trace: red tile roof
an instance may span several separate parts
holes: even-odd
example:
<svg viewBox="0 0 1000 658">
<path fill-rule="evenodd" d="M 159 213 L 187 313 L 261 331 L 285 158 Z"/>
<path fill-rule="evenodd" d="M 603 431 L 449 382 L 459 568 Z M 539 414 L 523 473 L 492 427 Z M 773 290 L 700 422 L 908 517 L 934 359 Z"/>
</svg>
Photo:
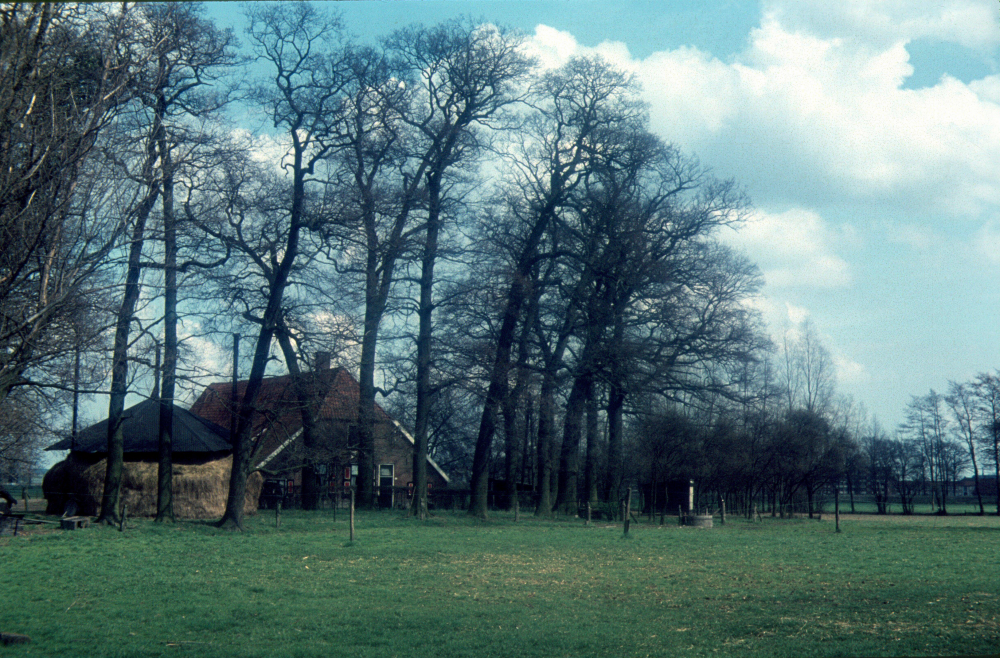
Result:
<svg viewBox="0 0 1000 658">
<path fill-rule="evenodd" d="M 252 436 L 262 438 L 261 445 L 255 450 L 257 457 L 266 460 L 283 449 L 302 427 L 301 414 L 291 375 L 264 378 L 257 397 L 252 423 Z M 315 417 L 315 421 L 339 421 L 356 424 L 360 384 L 346 369 L 338 367 L 330 369 L 316 370 L 300 375 L 322 400 L 322 405 Z M 234 407 L 238 407 L 247 386 L 247 380 L 237 382 L 237 399 L 231 400 L 232 382 L 222 382 L 209 385 L 192 406 L 190 412 L 225 428 L 229 428 Z M 393 425 L 412 444 L 413 438 L 403 427 L 394 421 L 382 407 L 375 404 L 375 422 Z M 431 458 L 427 461 L 447 483 L 450 479 Z"/>
<path fill-rule="evenodd" d="M 301 429 L 301 415 L 291 375 L 264 378 L 256 400 L 253 422 L 253 434 L 260 432 L 265 426 L 280 427 L 290 435 Z M 339 367 L 334 369 L 311 371 L 300 376 L 308 379 L 307 386 L 314 387 L 315 393 L 323 398 L 322 405 L 317 415 L 317 420 L 339 420 L 353 423 L 357 421 L 357 410 L 359 395 L 359 383 L 346 369 Z M 232 384 L 227 382 L 210 384 L 192 406 L 191 412 L 224 427 L 229 427 L 234 407 L 231 397 Z M 391 422 L 391 417 L 376 403 L 375 410 L 376 422 Z M 245 392 L 247 380 L 237 382 L 237 407 Z"/>
</svg>

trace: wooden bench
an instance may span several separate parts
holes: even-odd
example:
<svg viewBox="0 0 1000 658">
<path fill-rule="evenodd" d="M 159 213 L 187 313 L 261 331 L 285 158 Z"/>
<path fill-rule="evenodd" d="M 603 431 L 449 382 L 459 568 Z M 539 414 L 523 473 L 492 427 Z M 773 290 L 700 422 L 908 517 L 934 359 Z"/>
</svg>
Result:
<svg viewBox="0 0 1000 658">
<path fill-rule="evenodd" d="M 61 519 L 61 528 L 65 530 L 71 530 L 84 528 L 88 528 L 90 520 L 89 517 L 77 516 L 72 516 L 70 517 L 65 517 Z"/>
</svg>

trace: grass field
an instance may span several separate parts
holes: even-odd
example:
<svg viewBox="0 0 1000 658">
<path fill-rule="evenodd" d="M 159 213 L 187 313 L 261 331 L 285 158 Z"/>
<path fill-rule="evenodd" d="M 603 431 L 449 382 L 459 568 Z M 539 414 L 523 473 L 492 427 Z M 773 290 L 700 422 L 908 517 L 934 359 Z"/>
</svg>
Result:
<svg viewBox="0 0 1000 658">
<path fill-rule="evenodd" d="M 0 647 L 1 656 L 584 656 L 867 656 L 991 654 L 1000 648 L 1000 520 L 996 517 L 844 517 L 842 534 L 835 534 L 832 519 L 733 521 L 709 530 L 639 524 L 623 539 L 620 527 L 571 521 L 542 522 L 499 515 L 487 523 L 444 513 L 423 524 L 392 513 L 359 514 L 357 540 L 348 543 L 345 514 L 284 512 L 279 530 L 270 514 L 253 517 L 245 534 L 229 534 L 197 521 L 162 527 L 139 519 L 122 533 L 109 528 L 37 531 L 27 536 L 0 538 L 0 631 L 31 635 L 30 645 Z"/>
</svg>

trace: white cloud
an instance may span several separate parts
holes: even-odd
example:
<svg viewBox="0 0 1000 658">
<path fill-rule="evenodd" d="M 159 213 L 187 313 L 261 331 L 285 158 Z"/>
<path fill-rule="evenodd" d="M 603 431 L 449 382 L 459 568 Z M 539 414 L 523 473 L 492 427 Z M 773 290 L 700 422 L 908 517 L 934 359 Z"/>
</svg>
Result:
<svg viewBox="0 0 1000 658">
<path fill-rule="evenodd" d="M 824 36 L 849 35 L 853 40 L 871 43 L 877 46 L 914 38 L 928 38 L 957 43 L 970 48 L 983 49 L 1000 44 L 1000 23 L 997 19 L 996 3 L 989 0 L 951 0 L 944 2 L 937 0 L 826 0 L 768 0 L 762 13 L 795 29 L 800 29 Z"/>
<path fill-rule="evenodd" d="M 867 383 L 870 379 L 870 375 L 865 367 L 861 364 L 841 354 L 835 354 L 833 357 L 836 371 L 838 384 L 842 386 L 852 386 Z"/>
<path fill-rule="evenodd" d="M 567 32 L 550 27 L 540 23 L 535 29 L 535 36 L 525 44 L 527 54 L 537 59 L 539 65 L 545 68 L 555 68 L 567 62 L 570 58 L 579 53 L 581 48 L 573 35 Z"/>
<path fill-rule="evenodd" d="M 794 305 L 786 301 L 785 304 L 787 315 L 787 319 L 790 320 L 793 325 L 798 325 L 805 321 L 810 315 L 808 309 Z"/>
<path fill-rule="evenodd" d="M 531 47 L 551 63 L 560 63 L 575 54 L 598 52 L 637 75 L 650 106 L 651 127 L 666 139 L 700 155 L 702 161 L 747 186 L 758 204 L 769 206 L 808 201 L 810 205 L 894 206 L 904 211 L 979 218 L 1000 201 L 1000 79 L 995 76 L 968 84 L 945 75 L 935 86 L 914 90 L 901 87 L 912 71 L 905 43 L 915 35 L 990 44 L 1000 29 L 993 5 L 985 12 L 982 3 L 965 2 L 950 10 L 937 3 L 847 3 L 844 9 L 830 9 L 842 3 L 795 3 L 771 3 L 747 48 L 734 62 L 725 63 L 691 46 L 657 52 L 642 60 L 633 59 L 622 44 L 607 42 L 592 49 L 581 47 L 570 34 L 538 25 Z M 856 35 L 849 26 L 865 24 L 874 35 Z M 974 28 L 982 34 L 970 36 L 964 30 Z"/>
<path fill-rule="evenodd" d="M 758 212 L 746 223 L 731 241 L 744 249 L 757 261 L 763 272 L 768 285 L 772 288 L 807 287 L 814 288 L 837 288 L 850 285 L 852 278 L 848 263 L 833 251 L 839 237 L 816 212 L 802 209 L 794 209 L 781 213 L 773 214 Z"/>
</svg>

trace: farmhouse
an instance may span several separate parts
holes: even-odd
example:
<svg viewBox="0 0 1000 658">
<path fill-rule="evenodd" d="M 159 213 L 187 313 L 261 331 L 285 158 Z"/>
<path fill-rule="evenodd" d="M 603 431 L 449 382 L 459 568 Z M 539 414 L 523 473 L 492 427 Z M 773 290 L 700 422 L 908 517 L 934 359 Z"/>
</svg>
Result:
<svg viewBox="0 0 1000 658">
<path fill-rule="evenodd" d="M 995 497 L 997 493 L 997 480 L 995 475 L 981 475 L 979 478 L 979 494 L 985 497 Z M 963 496 L 973 496 L 977 495 L 976 488 L 976 483 L 974 477 L 967 477 L 955 483 L 955 489 L 957 494 Z"/>
<path fill-rule="evenodd" d="M 317 369 L 301 374 L 308 393 L 308 404 L 315 420 L 316 445 L 310 457 L 318 469 L 323 492 L 338 502 L 362 474 L 358 474 L 357 431 L 358 381 L 342 367 L 330 368 L 328 359 L 320 358 Z M 301 492 L 302 472 L 307 456 L 303 439 L 302 407 L 299 403 L 292 375 L 264 378 L 256 403 L 251 430 L 254 442 L 252 467 L 265 476 L 263 506 L 281 499 L 286 505 L 296 503 Z M 378 493 L 378 503 L 381 508 L 404 507 L 408 505 L 412 483 L 412 460 L 414 439 L 403 427 L 376 404 L 374 471 L 363 476 L 372 478 Z M 246 389 L 247 381 L 238 381 L 234 397 L 232 383 L 216 383 L 208 386 L 191 408 L 191 412 L 217 425 L 229 426 Z M 449 477 L 429 458 L 428 481 L 432 490 L 447 487 Z"/>
<path fill-rule="evenodd" d="M 172 443 L 173 447 L 173 487 L 175 515 L 182 518 L 215 518 L 222 515 L 225 508 L 232 457 L 228 430 L 175 405 Z M 70 450 L 68 457 L 53 466 L 43 478 L 43 490 L 47 503 L 47 513 L 61 514 L 69 501 L 75 502 L 79 515 L 94 515 L 99 511 L 106 469 L 108 419 L 81 430 L 75 439 L 68 437 L 46 449 L 52 451 Z M 121 499 L 130 516 L 151 516 L 156 514 L 158 455 L 159 400 L 149 399 L 126 409 L 123 416 L 124 456 Z M 256 511 L 262 479 L 259 474 L 249 479 L 245 510 Z"/>
</svg>

